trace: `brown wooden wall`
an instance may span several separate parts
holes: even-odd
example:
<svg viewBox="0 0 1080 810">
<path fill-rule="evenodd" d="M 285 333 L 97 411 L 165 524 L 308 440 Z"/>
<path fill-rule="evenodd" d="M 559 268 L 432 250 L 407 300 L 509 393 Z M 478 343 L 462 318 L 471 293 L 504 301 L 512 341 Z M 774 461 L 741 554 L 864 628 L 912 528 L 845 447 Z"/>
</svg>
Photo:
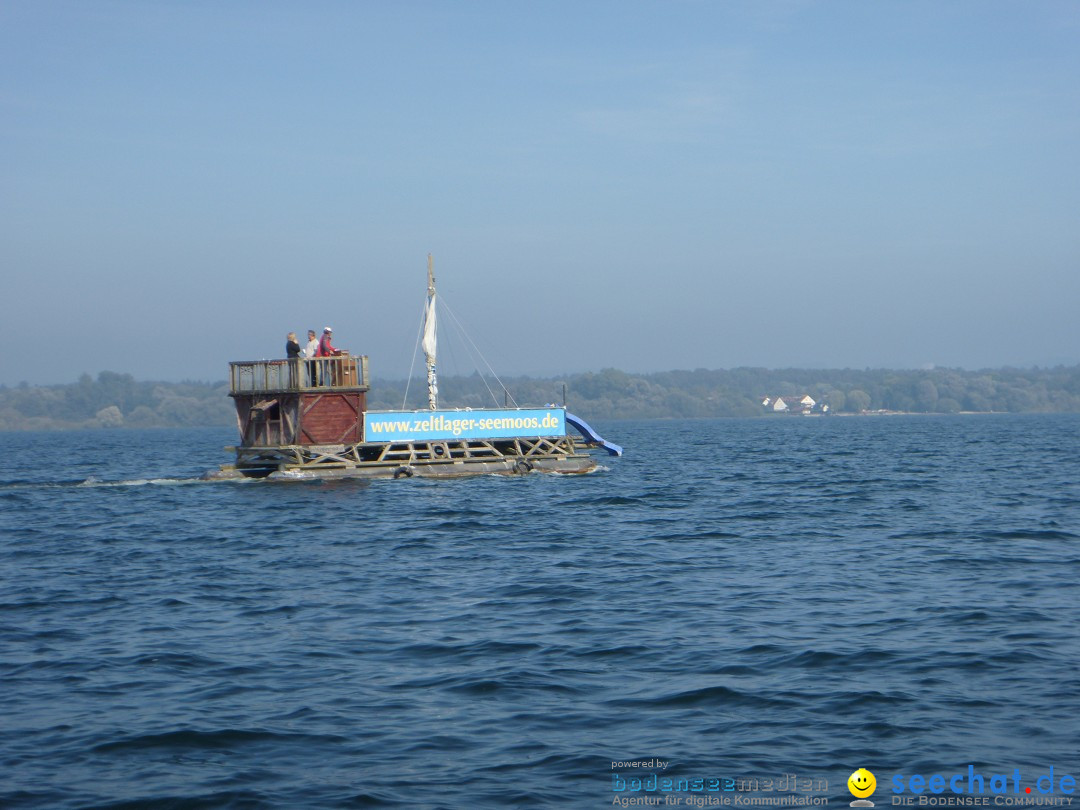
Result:
<svg viewBox="0 0 1080 810">
<path fill-rule="evenodd" d="M 331 392 L 307 392 L 300 395 L 298 444 L 351 444 L 361 441 L 363 413 L 366 407 L 366 392 Z"/>
<path fill-rule="evenodd" d="M 259 446 L 350 444 L 361 441 L 363 413 L 366 407 L 366 392 L 314 391 L 300 394 L 274 394 L 234 395 L 243 447 Z"/>
</svg>

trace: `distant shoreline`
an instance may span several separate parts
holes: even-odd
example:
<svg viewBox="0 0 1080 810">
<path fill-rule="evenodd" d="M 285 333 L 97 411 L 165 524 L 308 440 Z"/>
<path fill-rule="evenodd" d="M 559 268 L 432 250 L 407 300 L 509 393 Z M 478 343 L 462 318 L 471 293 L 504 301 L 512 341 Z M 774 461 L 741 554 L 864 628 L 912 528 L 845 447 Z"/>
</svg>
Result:
<svg viewBox="0 0 1080 810">
<path fill-rule="evenodd" d="M 790 416 L 801 414 L 772 413 L 762 405 L 767 401 L 814 402 L 815 416 L 827 404 L 830 416 L 869 416 L 951 414 L 973 415 L 1007 413 L 1080 413 L 1080 367 L 966 371 L 946 368 L 920 371 L 870 370 L 754 369 L 675 371 L 634 375 L 614 369 L 542 379 L 518 378 L 444 377 L 440 382 L 443 403 L 449 408 L 520 407 L 551 403 L 565 404 L 571 412 L 589 414 L 589 420 Z M 105 371 L 95 377 L 84 375 L 75 383 L 51 386 L 0 386 L 0 431 L 236 426 L 236 414 L 226 383 L 167 383 L 135 380 L 131 375 Z M 375 380 L 366 405 L 372 411 L 427 407 L 424 385 Z"/>
<path fill-rule="evenodd" d="M 629 416 L 613 416 L 604 418 L 609 421 L 647 421 L 741 419 L 788 421 L 797 421 L 797 417 L 816 419 L 846 418 L 934 417 L 1009 416 L 1037 416 L 1080 415 L 1078 411 L 1039 411 L 1017 412 L 991 411 L 964 411 L 952 413 L 911 412 L 891 411 L 871 411 L 863 413 L 850 412 L 831 414 L 766 414 L 762 417 L 746 416 L 656 416 L 647 417 Z M 147 426 L 126 425 L 106 426 L 91 422 L 78 424 L 74 423 L 9 428 L 0 426 L 0 434 L 43 432 L 118 432 L 142 430 L 180 430 L 235 429 L 235 419 L 226 423 L 204 424 L 162 424 Z"/>
</svg>

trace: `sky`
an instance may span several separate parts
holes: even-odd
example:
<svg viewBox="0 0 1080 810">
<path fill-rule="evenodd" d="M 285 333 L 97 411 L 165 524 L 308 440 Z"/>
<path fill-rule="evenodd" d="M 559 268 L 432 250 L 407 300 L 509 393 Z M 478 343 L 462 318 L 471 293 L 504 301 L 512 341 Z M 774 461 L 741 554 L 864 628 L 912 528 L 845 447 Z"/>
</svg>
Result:
<svg viewBox="0 0 1080 810">
<path fill-rule="evenodd" d="M 501 376 L 734 367 L 883 368 L 1042 366 L 1080 363 L 1080 6 L 1077 2 L 721 0 L 515 2 L 242 2 L 0 0 L 0 322 L 7 345 L 0 355 L 0 385 L 65 383 L 106 369 L 154 380 L 224 380 L 228 361 L 283 357 L 286 332 L 333 326 L 336 346 L 369 356 L 373 376 L 398 380 L 412 368 L 431 253 L 442 299 L 468 338 L 443 329 L 442 373 L 473 373 L 469 344 Z"/>
</svg>

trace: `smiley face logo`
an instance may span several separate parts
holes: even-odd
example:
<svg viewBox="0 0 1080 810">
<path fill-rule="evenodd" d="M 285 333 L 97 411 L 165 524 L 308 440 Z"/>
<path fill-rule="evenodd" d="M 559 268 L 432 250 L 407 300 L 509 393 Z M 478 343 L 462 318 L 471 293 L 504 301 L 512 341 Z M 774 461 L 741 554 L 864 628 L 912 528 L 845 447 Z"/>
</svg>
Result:
<svg viewBox="0 0 1080 810">
<path fill-rule="evenodd" d="M 852 773 L 847 782 L 850 793 L 858 798 L 863 799 L 873 794 L 876 788 L 876 780 L 873 774 L 864 768 L 860 768 Z"/>
</svg>

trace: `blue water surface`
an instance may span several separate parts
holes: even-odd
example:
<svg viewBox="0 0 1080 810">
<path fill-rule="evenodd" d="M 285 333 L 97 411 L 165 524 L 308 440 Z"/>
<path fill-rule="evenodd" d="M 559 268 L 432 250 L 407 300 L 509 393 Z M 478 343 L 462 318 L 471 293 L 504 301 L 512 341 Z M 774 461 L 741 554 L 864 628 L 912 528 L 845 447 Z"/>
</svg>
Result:
<svg viewBox="0 0 1080 810">
<path fill-rule="evenodd" d="M 233 431 L 213 429 L 0 434 L 0 798 L 1 807 L 68 808 L 609 807 L 616 777 L 644 774 L 612 763 L 660 758 L 684 778 L 801 775 L 827 779 L 831 806 L 847 807 L 846 777 L 860 765 L 878 773 L 878 805 L 887 804 L 891 774 L 968 772 L 1080 773 L 1080 417 L 1057 414 L 619 422 L 593 425 L 628 451 L 594 475 L 323 483 L 201 482 L 198 475 L 224 461 Z"/>
</svg>

